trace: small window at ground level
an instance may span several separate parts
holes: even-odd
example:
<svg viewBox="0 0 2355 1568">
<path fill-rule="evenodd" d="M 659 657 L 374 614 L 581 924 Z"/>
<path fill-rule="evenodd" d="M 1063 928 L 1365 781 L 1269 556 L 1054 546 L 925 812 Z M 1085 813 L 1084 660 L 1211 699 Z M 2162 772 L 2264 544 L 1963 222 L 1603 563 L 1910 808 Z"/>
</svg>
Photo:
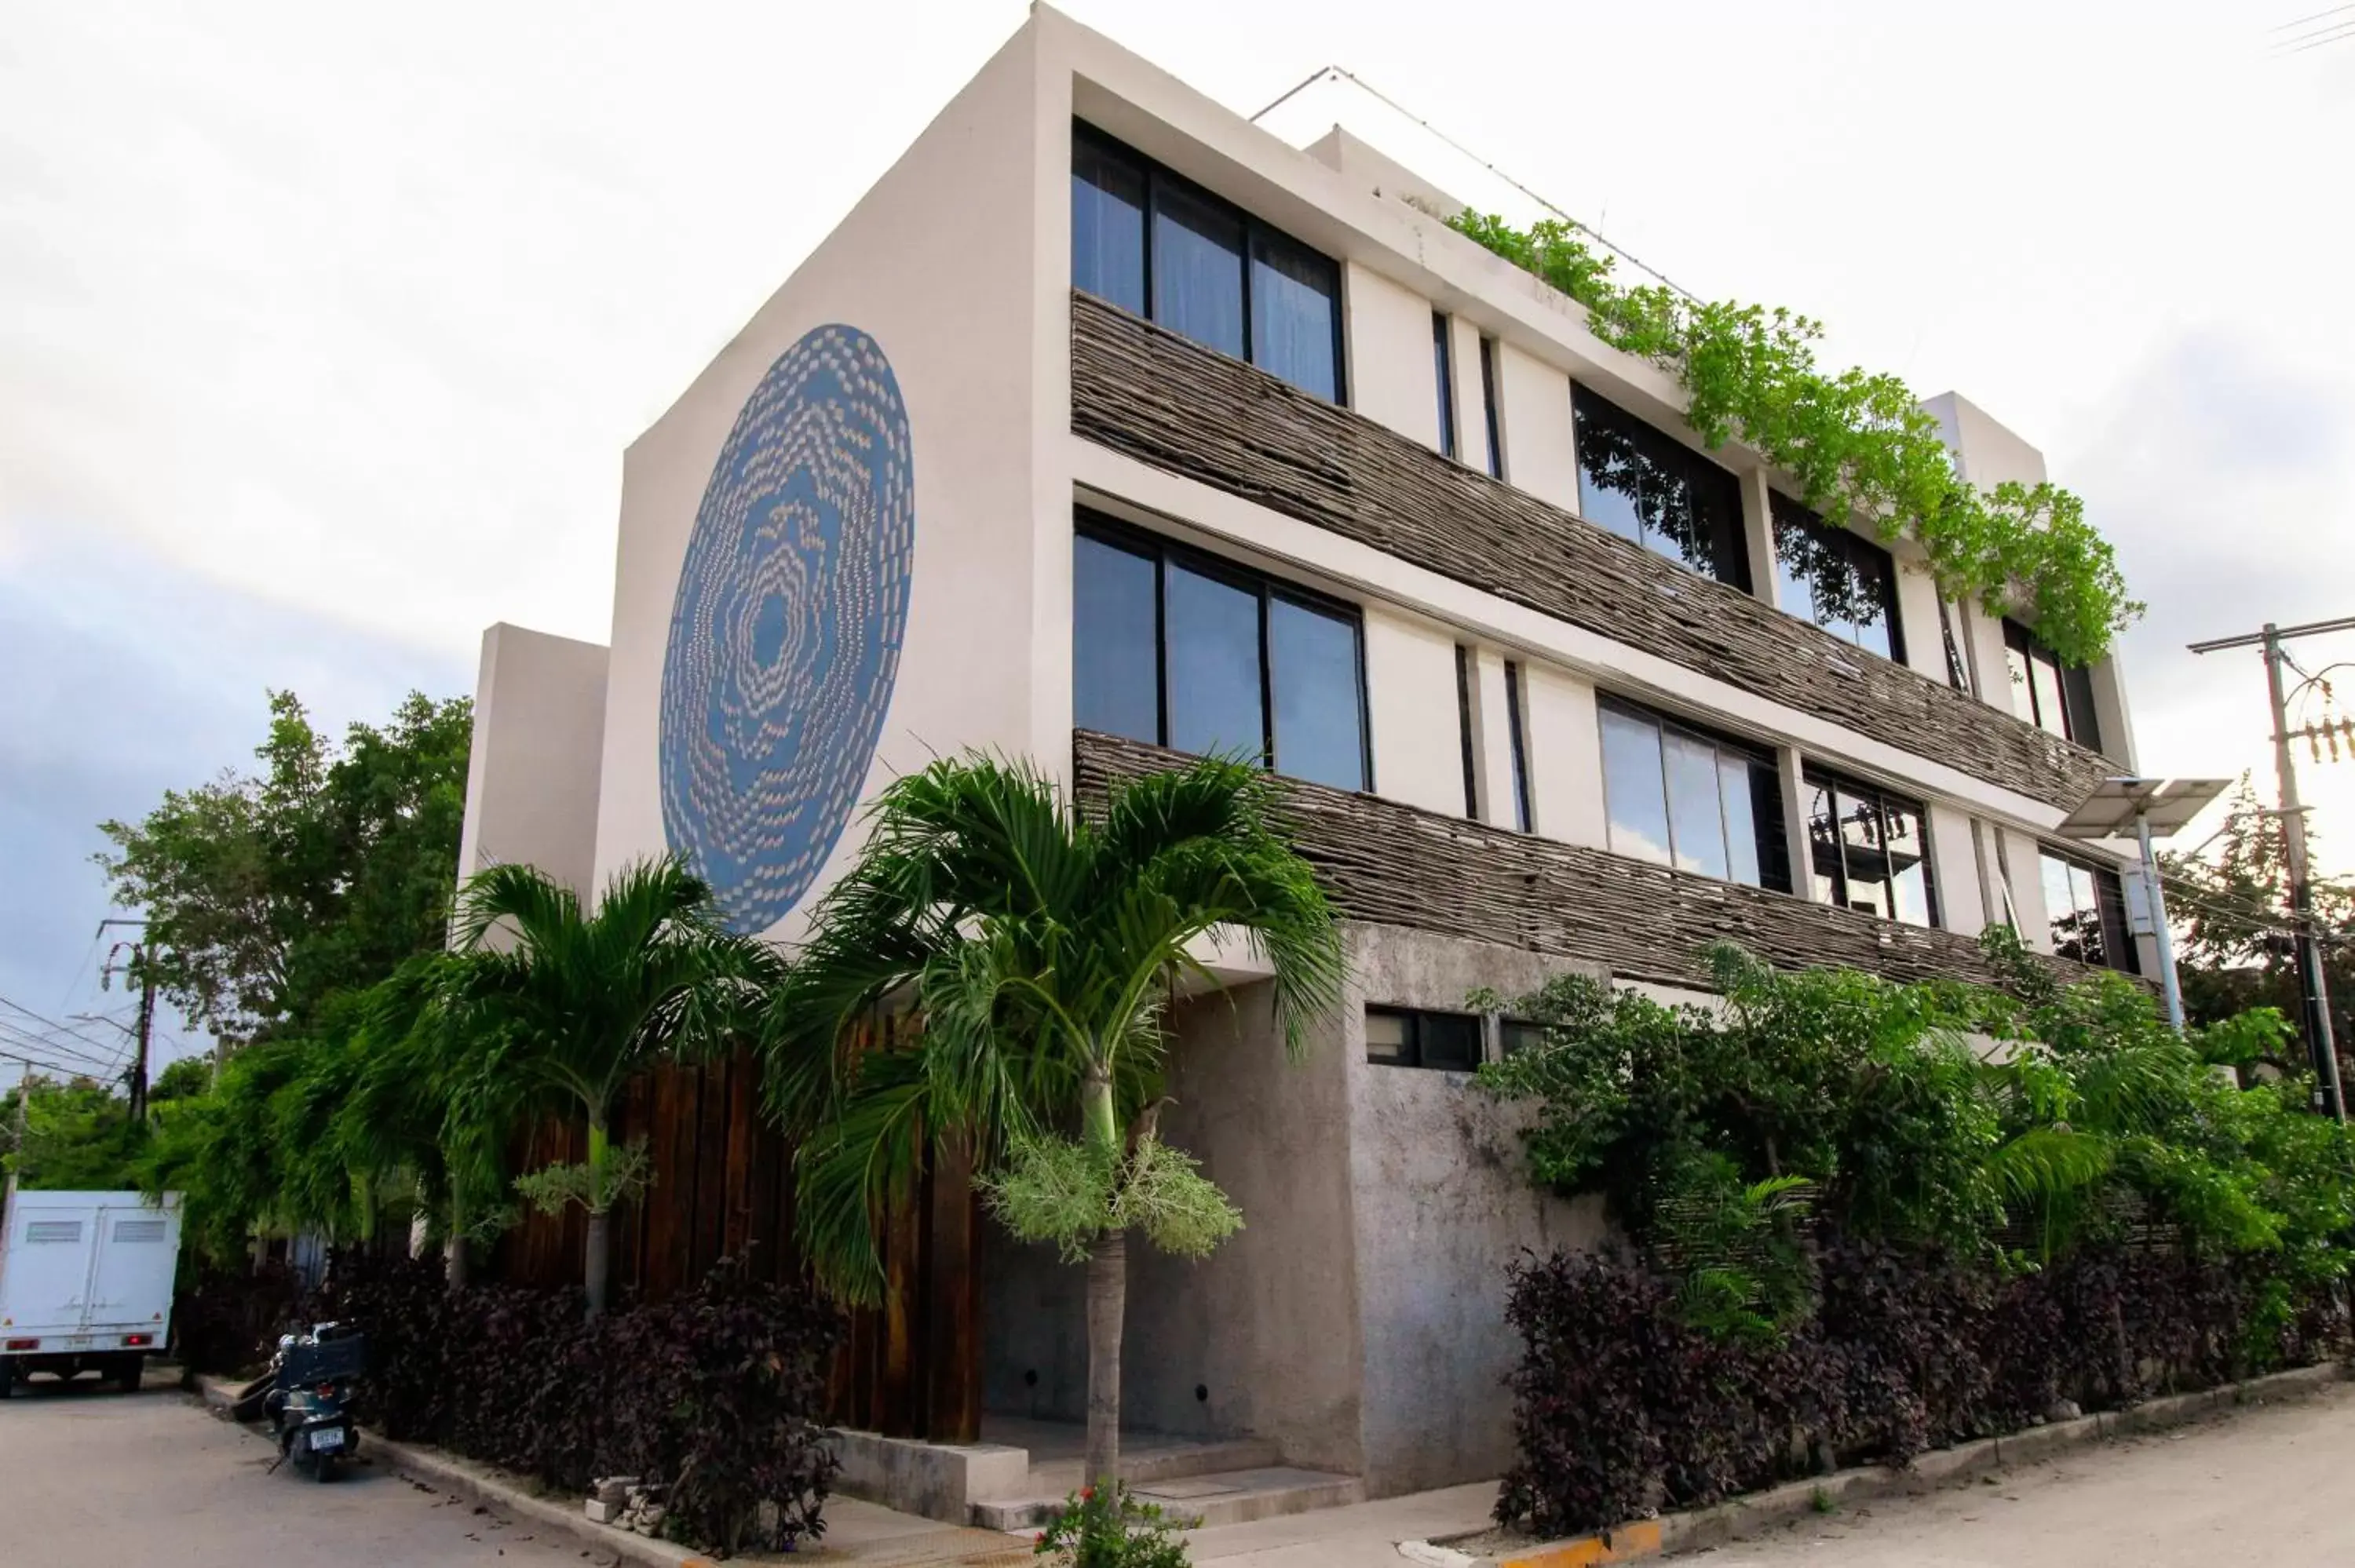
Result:
<svg viewBox="0 0 2355 1568">
<path fill-rule="evenodd" d="M 1499 1040 L 1501 1054 L 1508 1058 L 1525 1051 L 1543 1046 L 1546 1037 L 1546 1025 L 1531 1021 L 1506 1018 L 1499 1021 Z"/>
<path fill-rule="evenodd" d="M 2040 851 L 2040 878 L 2045 900 L 2048 932 L 2055 954 L 2086 963 L 2138 974 L 2138 956 L 2127 922 L 2122 880 L 2115 870 L 2095 865 L 2080 858 L 2047 848 Z"/>
<path fill-rule="evenodd" d="M 1376 1064 L 1467 1072 L 1476 1069 L 1482 1059 L 1480 1019 L 1476 1015 L 1460 1013 L 1369 1006 L 1365 1018 L 1368 1060 Z"/>
<path fill-rule="evenodd" d="M 1810 769 L 1806 769 L 1807 830 L 1814 883 L 1819 900 L 1891 920 L 1928 927 L 1939 924 L 1923 808 L 1868 785 Z"/>
</svg>

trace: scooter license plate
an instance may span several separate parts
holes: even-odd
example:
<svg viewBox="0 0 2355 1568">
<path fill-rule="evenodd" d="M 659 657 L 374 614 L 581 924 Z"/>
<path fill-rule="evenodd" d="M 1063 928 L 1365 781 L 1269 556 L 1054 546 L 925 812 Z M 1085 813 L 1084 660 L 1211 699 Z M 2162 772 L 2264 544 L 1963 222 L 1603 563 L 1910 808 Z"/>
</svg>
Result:
<svg viewBox="0 0 2355 1568">
<path fill-rule="evenodd" d="M 313 1432 L 309 1437 L 310 1446 L 314 1452 L 341 1450 L 345 1446 L 346 1436 L 342 1428 L 326 1428 Z"/>
</svg>

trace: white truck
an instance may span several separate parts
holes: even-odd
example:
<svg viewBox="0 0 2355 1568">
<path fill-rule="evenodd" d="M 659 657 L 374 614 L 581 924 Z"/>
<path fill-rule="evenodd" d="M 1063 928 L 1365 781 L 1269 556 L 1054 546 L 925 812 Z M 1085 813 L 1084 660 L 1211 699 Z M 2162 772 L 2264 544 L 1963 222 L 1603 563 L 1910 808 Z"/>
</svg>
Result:
<svg viewBox="0 0 2355 1568">
<path fill-rule="evenodd" d="M 138 1389 L 145 1356 L 162 1349 L 168 1336 L 181 1229 L 181 1194 L 166 1193 L 158 1202 L 136 1192 L 12 1191 L 7 1193 L 4 1237 L 0 1237 L 0 1398 L 6 1398 L 25 1375 L 42 1371 L 66 1380 L 90 1371 L 112 1376 L 125 1392 Z"/>
</svg>

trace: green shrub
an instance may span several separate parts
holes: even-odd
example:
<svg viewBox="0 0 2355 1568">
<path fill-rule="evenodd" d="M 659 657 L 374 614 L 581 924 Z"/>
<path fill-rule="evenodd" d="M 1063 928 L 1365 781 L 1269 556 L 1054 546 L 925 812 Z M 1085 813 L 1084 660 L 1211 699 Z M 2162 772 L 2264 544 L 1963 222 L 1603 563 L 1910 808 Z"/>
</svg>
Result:
<svg viewBox="0 0 2355 1568">
<path fill-rule="evenodd" d="M 1184 1568 L 1188 1559 L 1184 1543 L 1177 1538 L 1178 1524 L 1156 1505 L 1140 1502 L 1123 1485 L 1109 1498 L 1091 1485 L 1072 1494 L 1050 1527 L 1036 1537 L 1035 1555 L 1053 1559 L 1062 1568 Z"/>
</svg>

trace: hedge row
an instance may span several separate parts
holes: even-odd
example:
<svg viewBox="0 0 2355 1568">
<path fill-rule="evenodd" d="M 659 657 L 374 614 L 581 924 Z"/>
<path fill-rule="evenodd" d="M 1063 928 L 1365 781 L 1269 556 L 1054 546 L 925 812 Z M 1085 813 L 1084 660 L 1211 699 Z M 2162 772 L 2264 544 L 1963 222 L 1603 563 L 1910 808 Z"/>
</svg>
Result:
<svg viewBox="0 0 2355 1568">
<path fill-rule="evenodd" d="M 1685 1279 L 1618 1254 L 1559 1255 L 1516 1270 L 1508 1317 L 1525 1342 L 1514 1377 L 1518 1457 L 1497 1501 L 1497 1519 L 1546 1536 L 1602 1529 L 1659 1510 L 1696 1506 L 1817 1470 L 1862 1462 L 1903 1463 L 1925 1448 L 2015 1431 L 2046 1418 L 2063 1399 L 2087 1411 L 2121 1407 L 2162 1392 L 2208 1387 L 2275 1368 L 2317 1362 L 2339 1349 L 2344 1325 L 2328 1297 L 2300 1297 L 2257 1262 L 2213 1263 L 2171 1255 L 2090 1248 L 2044 1271 L 2007 1276 L 1916 1249 L 1831 1239 L 1816 1255 L 1817 1310 L 1782 1337 L 1723 1338 L 1690 1325 L 1679 1306 Z"/>
<path fill-rule="evenodd" d="M 667 1484 L 667 1531 L 690 1544 L 725 1553 L 793 1544 L 823 1534 L 821 1510 L 837 1465 L 823 1440 L 826 1370 L 842 1331 L 839 1317 L 805 1294 L 759 1282 L 726 1260 L 691 1294 L 584 1321 L 579 1295 L 493 1286 L 450 1291 L 439 1263 L 423 1259 L 333 1281 L 314 1307 L 315 1313 L 360 1324 L 370 1339 L 371 1371 L 359 1392 L 362 1415 L 392 1439 L 421 1442 L 536 1478 L 555 1490 L 582 1495 L 595 1477 L 628 1474 Z"/>
</svg>

